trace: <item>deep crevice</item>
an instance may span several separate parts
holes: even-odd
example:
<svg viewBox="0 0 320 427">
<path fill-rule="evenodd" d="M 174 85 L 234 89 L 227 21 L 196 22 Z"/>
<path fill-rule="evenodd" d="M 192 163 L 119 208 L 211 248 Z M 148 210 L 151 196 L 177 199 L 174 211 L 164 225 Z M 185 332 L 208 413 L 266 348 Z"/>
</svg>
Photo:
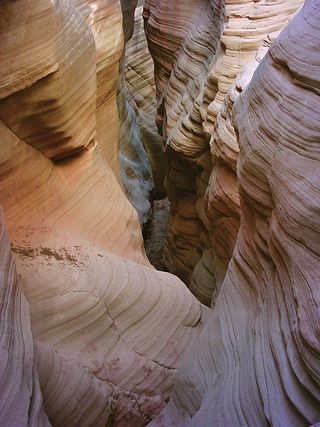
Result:
<svg viewBox="0 0 320 427">
<path fill-rule="evenodd" d="M 152 201 L 152 212 L 149 221 L 145 225 L 143 229 L 143 236 L 146 253 L 150 262 L 157 270 L 164 271 L 168 271 L 164 263 L 163 257 L 167 226 L 170 210 L 170 202 L 168 197 L 161 199 Z"/>
</svg>

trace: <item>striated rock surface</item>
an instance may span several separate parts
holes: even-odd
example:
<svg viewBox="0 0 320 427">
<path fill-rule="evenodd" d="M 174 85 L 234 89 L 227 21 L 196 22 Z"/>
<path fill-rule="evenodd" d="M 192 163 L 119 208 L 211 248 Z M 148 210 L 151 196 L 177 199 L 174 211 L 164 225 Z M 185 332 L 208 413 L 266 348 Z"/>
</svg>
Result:
<svg viewBox="0 0 320 427">
<path fill-rule="evenodd" d="M 120 159 L 122 179 L 127 197 L 138 211 L 140 222 L 142 226 L 149 219 L 151 206 L 149 201 L 150 197 L 155 198 L 163 196 L 164 192 L 164 178 L 166 171 L 166 161 L 162 149 L 162 139 L 158 132 L 155 121 L 156 104 L 153 66 L 153 62 L 148 50 L 146 38 L 143 26 L 142 11 L 142 5 L 136 8 L 133 21 L 132 11 L 125 2 L 121 5 L 125 8 L 124 30 L 127 34 L 127 41 L 124 55 L 122 59 L 121 73 L 117 98 L 119 111 L 120 129 Z"/>
<path fill-rule="evenodd" d="M 143 8 L 141 5 L 136 8 L 135 12 L 134 31 L 133 36 L 126 45 L 125 74 L 128 91 L 133 102 L 133 105 L 142 136 L 142 140 L 149 157 L 155 186 L 153 197 L 157 198 L 165 193 L 164 184 L 164 179 L 166 172 L 166 159 L 162 149 L 163 141 L 159 133 L 155 122 L 156 106 L 156 102 L 153 61 L 149 52 L 147 41 L 144 29 L 143 12 Z"/>
<path fill-rule="evenodd" d="M 166 181 L 168 193 L 171 204 L 171 213 L 168 228 L 168 234 L 165 249 L 165 261 L 169 270 L 177 275 L 188 283 L 194 266 L 201 256 L 201 248 L 198 230 L 198 222 L 196 210 L 196 187 L 194 154 L 190 153 L 190 157 L 184 156 L 182 146 L 176 149 L 177 142 L 184 138 L 186 132 L 191 133 L 194 140 L 198 139 L 197 123 L 200 119 L 195 117 L 195 127 L 190 122 L 189 113 L 209 70 L 210 63 L 216 50 L 223 22 L 223 4 L 219 2 L 181 1 L 178 5 L 168 1 L 157 2 L 152 0 L 145 2 L 144 15 L 149 47 L 155 66 L 155 77 L 158 107 L 157 114 L 157 124 L 167 146 L 168 170 Z"/>
<path fill-rule="evenodd" d="M 319 158 L 320 44 L 320 1 L 310 1 L 283 31 L 263 59 L 247 88 L 237 100 L 234 107 L 234 122 L 237 129 L 240 151 L 238 170 L 241 210 L 241 224 L 232 258 L 210 319 L 182 370 L 169 405 L 153 425 L 228 426 L 296 426 L 317 425 L 320 421 L 320 387 L 319 282 L 319 204 Z"/>
<path fill-rule="evenodd" d="M 226 3 L 226 14 L 227 22 L 221 37 L 220 44 L 221 51 L 214 65 L 210 71 L 204 88 L 203 103 L 200 107 L 200 113 L 204 121 L 202 125 L 206 135 L 210 135 L 210 151 L 205 151 L 199 157 L 197 164 L 197 214 L 201 222 L 200 233 L 206 237 L 202 237 L 203 246 L 203 254 L 193 273 L 190 288 L 200 300 L 208 305 L 213 304 L 223 281 L 234 247 L 240 223 L 240 207 L 236 172 L 239 149 L 233 125 L 232 110 L 234 102 L 249 83 L 254 72 L 266 52 L 281 30 L 297 10 L 301 1 L 285 1 L 280 3 L 251 2 L 240 4 Z M 240 78 L 236 79 L 240 72 Z"/>
<path fill-rule="evenodd" d="M 94 38 L 95 46 L 96 68 L 96 107 L 95 122 L 96 140 L 99 141 L 99 146 L 101 153 L 115 173 L 118 178 L 119 174 L 119 164 L 118 160 L 119 146 L 119 126 L 118 113 L 116 101 L 116 96 L 119 68 L 119 62 L 122 54 L 124 41 L 122 26 L 122 15 L 121 6 L 118 1 L 108 0 L 103 1 L 99 0 L 71 0 L 71 4 L 80 12 L 91 32 Z"/>
<path fill-rule="evenodd" d="M 52 425 L 66 426 L 145 425 L 161 410 L 169 396 L 182 358 L 203 326 L 207 312 L 178 279 L 167 273 L 159 273 L 151 267 L 145 255 L 137 213 L 128 201 L 115 175 L 119 170 L 117 163 L 119 136 L 116 97 L 119 64 L 123 43 L 121 7 L 117 1 L 19 1 L 0 3 L 1 26 L 0 123 L 0 196 L 24 292 L 29 301 L 34 342 L 26 319 L 25 329 L 12 331 L 12 350 L 18 357 L 5 368 L 9 374 L 0 393 L 0 403 L 5 402 L 7 390 L 20 385 L 10 373 L 16 368 L 18 377 L 25 363 L 26 368 L 22 375 L 21 398 L 17 395 L 8 405 L 26 402 L 21 409 L 22 425 L 46 425 L 32 420 L 45 415 L 41 412 L 40 397 L 35 401 L 39 406 L 32 410 L 32 377 L 37 391 L 35 365 L 38 369 L 45 410 Z M 12 277 L 0 283 L 9 305 L 14 306 L 15 320 L 27 315 L 27 304 L 15 308 L 17 303 L 11 293 Z M 1 315 L 7 316 L 7 305 L 2 305 Z M 5 414 L 4 426 L 13 426 Z M 2 337 L 6 341 L 10 332 L 7 328 Z M 26 337 L 26 343 L 22 342 L 22 332 Z"/>
<path fill-rule="evenodd" d="M 138 124 L 133 101 L 127 88 L 124 73 L 124 67 L 125 57 L 123 57 L 117 99 L 119 111 L 120 129 L 120 147 L 119 158 L 121 169 L 121 179 L 124 187 L 125 193 L 132 204 L 138 212 L 139 220 L 142 227 L 148 221 L 150 214 L 151 205 L 149 201 L 151 192 L 154 188 L 154 184 L 150 162 L 146 151 L 143 144 L 143 140 L 139 124 Z"/>
<path fill-rule="evenodd" d="M 3 34 L 3 56 L 11 61 L 2 68 L 0 109 L 1 127 L 1 167 L 1 202 L 4 208 L 11 240 L 15 246 L 24 246 L 28 243 L 37 246 L 50 237 L 50 245 L 65 246 L 71 241 L 74 246 L 83 238 L 113 252 L 144 264 L 149 264 L 141 251 L 142 243 L 136 214 L 121 191 L 103 152 L 102 143 L 95 137 L 96 102 L 99 92 L 96 87 L 96 55 L 94 39 L 92 33 L 77 10 L 68 2 L 58 3 L 54 7 L 50 1 L 36 3 L 28 9 L 31 22 L 19 19 L 19 2 L 1 4 L 2 16 L 10 16 L 1 27 Z M 24 68 L 26 89 L 20 90 L 20 83 L 12 82 L 10 89 L 13 93 L 4 92 L 14 67 L 19 68 L 19 50 L 30 49 L 29 59 L 37 41 L 32 39 L 28 45 L 23 38 L 16 37 L 12 27 L 16 26 L 18 35 L 29 31 L 37 34 L 32 25 L 46 26 L 46 37 L 51 40 L 55 48 L 52 62 L 56 61 L 57 71 L 33 81 L 33 61 L 29 61 Z M 47 63 L 52 58 L 40 51 L 42 64 L 37 69 L 47 70 Z M 31 137 L 40 140 L 37 145 L 23 134 L 25 127 L 30 132 Z M 88 87 L 80 81 L 77 87 L 79 74 L 88 83 Z M 105 117 L 112 134 L 113 121 Z M 54 25 L 50 26 L 43 18 L 50 17 Z M 16 51 L 15 61 L 11 58 L 10 51 Z M 110 79 L 116 81 L 117 75 L 110 75 Z M 121 23 L 121 9 L 118 7 L 119 18 Z M 69 135 L 64 134 L 63 128 L 68 129 Z M 54 149 L 55 155 L 48 157 Z M 82 142 L 85 132 L 87 139 Z M 76 147 L 70 152 L 69 146 Z M 121 224 L 117 219 L 122 218 Z"/>
<path fill-rule="evenodd" d="M 126 53 L 127 48 L 126 45 L 121 60 L 119 81 L 117 95 L 117 103 L 119 115 L 120 129 L 120 136 L 119 159 L 121 171 L 121 179 L 126 195 L 138 213 L 140 224 L 143 225 L 149 218 L 151 206 L 149 200 L 151 191 L 153 190 L 154 186 L 150 162 L 143 144 L 141 130 L 135 112 L 135 105 L 128 90 L 125 75 L 125 65 L 128 59 Z M 133 36 L 135 26 L 134 12 L 138 1 L 122 0 L 121 3 L 123 15 L 123 29 L 125 37 L 125 46 Z"/>
<path fill-rule="evenodd" d="M 22 290 L 17 273 L 4 223 L 2 209 L 0 209 L 0 333 L 0 417 L 0 425 L 5 426 L 51 426 L 44 412 L 35 356 L 28 303 Z"/>
<path fill-rule="evenodd" d="M 263 53 L 256 54 L 260 46 L 264 46 L 263 51 L 271 43 L 299 7 L 300 1 L 289 0 L 276 3 L 270 2 L 195 2 L 185 1 L 181 8 L 170 7 L 166 2 L 146 1 L 145 14 L 149 46 L 155 62 L 156 81 L 158 86 L 158 124 L 166 142 L 169 167 L 167 178 L 168 192 L 172 207 L 165 253 L 167 268 L 184 280 L 199 299 L 207 305 L 211 304 L 213 292 L 221 286 L 235 243 L 240 222 L 240 207 L 236 176 L 236 163 L 239 152 L 231 116 L 233 102 L 248 82 Z M 242 72 L 243 66 L 253 60 L 250 71 L 238 86 L 230 88 L 237 76 Z M 182 21 L 175 28 L 169 24 L 174 18 Z M 167 38 L 166 46 L 162 39 L 165 34 Z M 164 45 L 168 53 L 163 53 Z"/>
<path fill-rule="evenodd" d="M 153 61 L 149 52 L 148 47 L 147 40 L 144 29 L 144 23 L 142 13 L 144 8 L 140 5 L 135 12 L 134 31 L 133 36 L 126 46 L 126 70 L 125 74 L 127 83 L 128 90 L 134 102 L 134 109 L 141 132 L 143 144 L 149 156 L 155 187 L 153 197 L 157 198 L 165 194 L 164 179 L 166 172 L 166 159 L 162 149 L 163 141 L 158 131 L 155 121 L 156 107 L 156 89 L 154 79 L 154 72 Z"/>
<path fill-rule="evenodd" d="M 147 425 L 170 426 L 303 426 L 320 424 L 319 245 L 319 194 L 320 0 L 309 1 L 272 45 L 273 40 L 298 9 L 300 1 L 242 2 L 147 0 L 144 7 L 145 26 L 155 65 L 155 84 L 142 30 L 140 8 L 136 9 L 136 31 L 133 26 L 136 1 L 44 0 L 0 2 L 0 198 L 12 243 L 13 258 L 0 212 L 0 386 L 0 425 L 6 427 L 35 426 L 143 426 Z M 165 263 L 188 282 L 193 292 L 214 310 L 204 307 L 176 276 L 152 268 L 145 255 L 137 210 L 142 223 L 149 209 L 147 198 L 152 186 L 151 163 L 157 195 L 163 192 L 162 145 L 156 126 L 162 135 L 169 162 L 167 181 L 172 204 Z M 119 151 L 132 163 L 131 183 L 136 182 L 136 209 L 130 204 L 119 181 L 122 173 L 118 161 Z"/>
</svg>

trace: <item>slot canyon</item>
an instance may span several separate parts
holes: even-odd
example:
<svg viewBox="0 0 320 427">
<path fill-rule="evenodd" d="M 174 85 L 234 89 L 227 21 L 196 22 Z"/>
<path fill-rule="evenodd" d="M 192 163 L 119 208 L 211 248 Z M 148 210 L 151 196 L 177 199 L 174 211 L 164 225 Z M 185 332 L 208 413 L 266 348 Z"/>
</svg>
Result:
<svg viewBox="0 0 320 427">
<path fill-rule="evenodd" d="M 320 0 L 76 0 L 0 0 L 0 427 L 268 427 L 320 427 Z"/>
</svg>

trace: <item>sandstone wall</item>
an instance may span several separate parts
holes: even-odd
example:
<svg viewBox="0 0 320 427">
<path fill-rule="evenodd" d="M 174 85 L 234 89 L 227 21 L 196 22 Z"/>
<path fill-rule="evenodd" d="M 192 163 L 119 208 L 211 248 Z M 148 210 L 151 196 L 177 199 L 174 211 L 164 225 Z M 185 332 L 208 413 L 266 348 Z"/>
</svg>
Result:
<svg viewBox="0 0 320 427">
<path fill-rule="evenodd" d="M 203 325 L 206 311 L 178 279 L 169 274 L 156 272 L 146 259 L 137 213 L 128 201 L 118 182 L 119 125 L 116 98 L 120 60 L 123 49 L 122 17 L 120 3 L 115 1 L 17 0 L 1 2 L 0 9 L 1 22 L 0 127 L 0 199 L 24 293 L 29 301 L 33 336 L 32 342 L 26 303 L 13 309 L 17 328 L 11 332 L 8 327 L 1 336 L 4 341 L 12 334 L 12 350 L 19 358 L 5 367 L 10 375 L 17 365 L 17 376 L 8 376 L 0 393 L 0 403 L 6 405 L 5 394 L 10 387 L 18 387 L 18 380 L 22 385 L 14 405 L 21 403 L 21 425 L 37 425 L 32 419 L 42 416 L 40 395 L 33 410 L 32 383 L 37 394 L 36 374 L 32 370 L 36 360 L 45 411 L 52 425 L 67 426 L 89 425 L 104 426 L 108 423 L 121 426 L 144 425 L 162 408 L 169 396 L 182 358 Z M 11 280 L 0 281 L 6 299 L 0 307 L 2 318 L 7 316 L 7 307 L 13 307 L 17 302 L 10 292 Z M 9 414 L 14 402 L 8 401 L 2 425 L 10 424 Z M 22 331 L 18 316 L 26 316 L 26 326 Z M 7 263 L 1 260 L 1 278 L 7 270 Z M 24 365 L 25 376 L 17 380 Z M 24 345 L 30 354 L 25 361 Z M 8 259 L 8 242 L 4 248 Z"/>
<path fill-rule="evenodd" d="M 0 423 L 4 426 L 22 426 L 26 425 L 36 427 L 40 425 L 46 427 L 51 425 L 46 416 L 43 407 L 35 353 L 32 334 L 29 307 L 27 300 L 22 290 L 16 269 L 3 219 L 2 208 L 0 214 L 0 312 L 1 316 L 0 331 L 0 394 L 1 400 Z"/>
<path fill-rule="evenodd" d="M 319 268 L 319 177 L 320 0 L 309 1 L 272 45 L 274 39 L 300 6 L 299 1 L 221 3 L 217 1 L 184 0 L 180 2 L 148 0 L 144 8 L 145 26 L 155 66 L 155 88 L 140 26 L 132 40 L 135 1 L 121 1 L 114 1 L 56 0 L 19 0 L 0 3 L 0 198 L 14 255 L 13 259 L 0 212 L 0 368 L 0 424 L 6 426 L 133 426 L 155 425 L 170 426 L 302 426 L 320 423 Z M 161 185 L 160 140 L 151 119 L 156 107 L 151 98 L 156 91 L 158 105 L 156 122 L 166 147 L 169 166 L 167 177 L 172 213 L 166 250 L 167 265 L 188 281 L 194 293 L 209 306 L 213 294 L 213 311 L 202 305 L 176 276 L 153 270 L 145 256 L 137 212 L 131 205 L 119 183 L 120 173 L 118 161 L 120 130 L 116 98 L 117 87 L 126 92 L 124 115 L 132 108 L 127 126 L 139 129 L 138 143 L 144 143 Z M 122 62 L 124 41 L 128 43 L 126 71 Z"/>
<path fill-rule="evenodd" d="M 318 425 L 320 418 L 319 274 L 319 208 L 320 204 L 319 183 L 319 125 L 320 49 L 319 1 L 309 1 L 285 29 L 271 47 L 255 72 L 249 85 L 235 103 L 233 113 L 240 149 L 238 174 L 241 209 L 241 224 L 232 257 L 212 314 L 197 343 L 189 355 L 189 359 L 180 371 L 173 397 L 165 410 L 153 425 L 210 426 L 295 426 Z"/>
<path fill-rule="evenodd" d="M 126 195 L 138 212 L 140 224 L 144 225 L 150 218 L 151 208 L 150 199 L 161 197 L 165 195 L 164 180 L 166 169 L 166 159 L 162 150 L 162 139 L 158 132 L 155 121 L 156 102 L 154 78 L 153 62 L 148 50 L 146 38 L 143 26 L 142 11 L 142 6 L 137 7 L 134 11 L 133 3 L 122 1 L 124 19 L 123 26 L 126 33 L 126 45 L 121 62 L 117 101 L 119 113 L 120 129 L 120 139 L 119 156 L 122 181 Z"/>
<path fill-rule="evenodd" d="M 154 61 L 157 100 L 158 104 L 157 121 L 159 132 L 163 135 L 168 161 L 168 171 L 166 179 L 168 193 L 171 203 L 171 215 L 165 251 L 165 262 L 170 271 L 176 274 L 188 283 L 195 264 L 201 256 L 201 248 L 198 229 L 199 222 L 197 218 L 196 205 L 195 159 L 198 154 L 188 150 L 188 140 L 191 134 L 193 140 L 202 142 L 201 118 L 197 111 L 193 110 L 193 106 L 206 78 L 217 47 L 224 20 L 223 13 L 223 4 L 219 2 L 185 0 L 178 3 L 167 1 L 160 2 L 151 0 L 145 2 L 144 13 L 146 31 L 150 51 Z M 184 155 L 183 143 L 189 155 Z"/>
<path fill-rule="evenodd" d="M 138 6 L 135 11 L 134 30 L 133 36 L 126 45 L 125 74 L 129 96 L 132 102 L 140 129 L 143 144 L 148 154 L 150 161 L 155 187 L 153 197 L 161 197 L 165 192 L 164 183 L 164 179 L 166 172 L 166 158 L 162 150 L 163 141 L 158 132 L 155 121 L 156 111 L 156 102 L 153 60 L 149 52 L 147 41 L 144 29 L 144 23 L 142 14 L 143 10 L 143 6 Z"/>
<path fill-rule="evenodd" d="M 172 207 L 165 254 L 167 268 L 185 281 L 200 300 L 207 305 L 212 304 L 212 296 L 221 286 L 231 257 L 240 223 L 240 207 L 236 176 L 236 163 L 239 151 L 231 117 L 231 111 L 234 100 L 249 81 L 265 50 L 297 10 L 301 2 L 294 0 L 282 1 L 277 3 L 253 2 L 220 2 L 216 1 L 196 2 L 186 1 L 179 7 L 151 0 L 146 2 L 145 15 L 149 47 L 155 63 L 155 74 L 158 87 L 158 124 L 164 138 L 169 164 L 167 179 L 168 192 Z M 238 85 L 230 88 L 245 65 L 251 62 L 247 75 Z M 177 20 L 177 25 L 171 24 Z"/>
</svg>

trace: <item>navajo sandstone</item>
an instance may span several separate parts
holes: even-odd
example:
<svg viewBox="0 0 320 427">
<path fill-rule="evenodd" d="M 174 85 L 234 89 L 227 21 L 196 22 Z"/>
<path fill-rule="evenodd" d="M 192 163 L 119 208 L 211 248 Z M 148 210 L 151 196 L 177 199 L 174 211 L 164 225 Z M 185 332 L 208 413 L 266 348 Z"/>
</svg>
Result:
<svg viewBox="0 0 320 427">
<path fill-rule="evenodd" d="M 305 426 L 320 423 L 320 240 L 319 147 L 320 133 L 320 0 L 309 0 L 303 7 L 299 0 L 258 1 L 180 0 L 146 0 L 143 7 L 134 0 L 17 0 L 0 2 L 0 202 L 2 209 L 0 216 L 0 426 L 43 426 L 163 426 Z M 159 196 L 165 192 L 164 181 L 172 204 L 165 251 L 167 269 L 178 276 L 156 271 L 146 259 L 140 227 L 148 218 L 150 192 Z M 145 39 L 141 17 L 143 11 Z"/>
</svg>

